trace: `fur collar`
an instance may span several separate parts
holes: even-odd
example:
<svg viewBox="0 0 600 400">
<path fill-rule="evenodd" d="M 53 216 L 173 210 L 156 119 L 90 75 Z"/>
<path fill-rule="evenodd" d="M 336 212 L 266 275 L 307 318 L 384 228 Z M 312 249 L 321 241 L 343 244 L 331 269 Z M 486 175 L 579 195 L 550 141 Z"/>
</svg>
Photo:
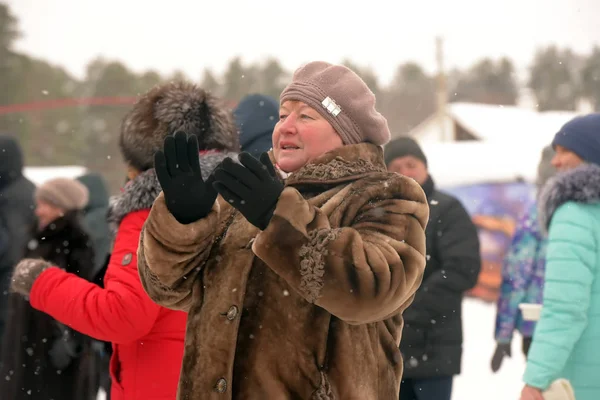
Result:
<svg viewBox="0 0 600 400">
<path fill-rule="evenodd" d="M 547 232 L 553 215 L 558 208 L 563 204 L 570 201 L 589 204 L 590 203 L 600 202 L 600 166 L 593 164 L 586 164 L 579 167 L 559 174 L 549 180 L 542 190 L 539 196 L 538 202 L 539 218 L 543 230 Z"/>
<path fill-rule="evenodd" d="M 150 209 L 161 191 L 161 187 L 154 169 L 150 169 L 139 174 L 132 180 L 127 183 L 123 189 L 123 193 L 110 203 L 108 213 L 108 221 L 114 233 L 122 220 L 127 214 L 144 209 Z"/>
<path fill-rule="evenodd" d="M 121 195 L 111 202 L 108 213 L 108 221 L 114 233 L 116 229 L 121 221 L 127 214 L 144 209 L 150 209 L 161 191 L 161 187 L 154 169 L 150 169 L 140 174 L 131 181 L 127 183 Z M 221 161 L 227 157 L 234 157 L 238 154 L 234 152 L 225 152 L 216 151 L 200 154 L 200 161 L 202 176 L 205 181 Z"/>
<path fill-rule="evenodd" d="M 383 157 L 383 149 L 379 146 L 367 143 L 352 145 L 347 145 L 335 150 L 329 152 L 317 158 L 289 176 L 286 181 L 286 185 L 319 184 L 337 184 L 357 179 L 374 172 L 386 172 L 386 168 Z"/>
<path fill-rule="evenodd" d="M 88 236 L 82 225 L 82 215 L 80 211 L 76 210 L 66 211 L 64 215 L 54 220 L 47 226 L 40 230 L 37 226 L 37 222 L 32 226 L 31 236 L 40 240 L 46 238 L 51 238 L 55 236 L 62 237 L 68 237 L 72 239 L 72 241 L 78 240 L 80 242 L 85 242 Z"/>
</svg>

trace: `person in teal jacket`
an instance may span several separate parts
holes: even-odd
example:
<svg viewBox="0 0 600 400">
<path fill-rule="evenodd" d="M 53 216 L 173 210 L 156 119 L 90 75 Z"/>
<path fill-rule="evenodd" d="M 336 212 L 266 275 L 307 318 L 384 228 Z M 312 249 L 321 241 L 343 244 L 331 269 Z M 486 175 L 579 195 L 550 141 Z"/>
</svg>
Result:
<svg viewBox="0 0 600 400">
<path fill-rule="evenodd" d="M 600 343 L 600 114 L 590 114 L 573 119 L 564 125 L 556 135 L 552 144 L 556 152 L 552 164 L 561 172 L 547 183 L 539 198 L 539 212 L 542 228 L 548 229 L 548 241 L 542 314 L 535 330 L 524 376 L 525 385 L 520 400 L 543 400 L 542 394 L 555 379 L 562 378 L 569 380 L 574 389 L 576 400 L 600 400 L 600 359 L 598 350 Z"/>
</svg>

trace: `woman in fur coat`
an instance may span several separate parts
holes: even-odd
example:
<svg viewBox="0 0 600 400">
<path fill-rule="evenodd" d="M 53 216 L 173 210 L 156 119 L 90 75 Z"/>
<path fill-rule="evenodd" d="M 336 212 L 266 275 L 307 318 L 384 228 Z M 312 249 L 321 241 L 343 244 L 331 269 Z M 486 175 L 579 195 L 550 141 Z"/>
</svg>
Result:
<svg viewBox="0 0 600 400">
<path fill-rule="evenodd" d="M 385 118 L 375 110 L 375 96 L 355 73 L 343 66 L 314 61 L 297 70 L 280 98 L 279 120 L 273 132 L 273 152 L 263 154 L 259 160 L 244 152 L 237 160 L 225 159 L 209 179 L 202 179 L 197 162 L 196 139 L 180 132 L 165 140 L 164 149 L 156 155 L 156 169 L 164 192 L 155 201 L 144 229 L 139 248 L 138 267 L 145 289 L 158 304 L 188 312 L 187 337 L 179 388 L 179 400 L 222 399 L 320 399 L 369 400 L 398 398 L 403 362 L 398 346 L 402 329 L 402 312 L 409 306 L 422 279 L 425 262 L 425 227 L 429 211 L 424 191 L 410 178 L 386 171 L 382 147 L 391 137 Z"/>
<path fill-rule="evenodd" d="M 90 338 L 76 332 L 47 315 L 32 308 L 26 299 L 16 293 L 10 294 L 7 320 L 8 324 L 3 342 L 0 387 L 1 398 L 14 400 L 37 399 L 94 400 L 98 390 L 98 379 L 92 368 L 94 364 Z M 36 190 L 35 195 L 37 221 L 25 251 L 25 257 L 51 263 L 56 266 L 59 271 L 90 280 L 93 267 L 94 254 L 89 236 L 82 227 L 81 212 L 88 200 L 88 190 L 80 183 L 72 179 L 58 178 L 46 182 Z M 24 261 L 30 271 L 31 263 Z"/>
<path fill-rule="evenodd" d="M 81 332 L 99 340 L 113 342 L 113 352 L 110 365 L 111 380 L 111 400 L 173 400 L 176 396 L 177 383 L 183 355 L 186 318 L 186 313 L 167 309 L 154 303 L 143 290 L 138 273 L 136 257 L 140 233 L 155 199 L 161 190 L 153 165 L 154 153 L 161 148 L 164 139 L 172 130 L 183 129 L 200 142 L 199 168 L 205 171 L 204 179 L 221 160 L 239 148 L 238 137 L 232 115 L 215 97 L 191 84 L 177 82 L 155 87 L 142 97 L 123 120 L 120 137 L 121 152 L 128 166 L 128 181 L 121 196 L 111 206 L 109 222 L 117 228 L 113 249 L 102 288 L 57 268 L 51 263 L 38 260 L 27 260 L 20 263 L 14 272 L 13 289 L 29 297 L 32 306 Z"/>
</svg>

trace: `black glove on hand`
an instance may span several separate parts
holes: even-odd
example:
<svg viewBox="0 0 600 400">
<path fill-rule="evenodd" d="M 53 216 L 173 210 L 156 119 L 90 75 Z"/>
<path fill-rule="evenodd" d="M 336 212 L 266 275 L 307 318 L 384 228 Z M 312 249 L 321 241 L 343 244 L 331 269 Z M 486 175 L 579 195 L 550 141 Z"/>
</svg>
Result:
<svg viewBox="0 0 600 400">
<path fill-rule="evenodd" d="M 498 343 L 495 351 L 491 361 L 491 368 L 494 373 L 498 371 L 501 367 L 502 361 L 505 356 L 511 357 L 511 343 Z"/>
<path fill-rule="evenodd" d="M 242 152 L 239 156 L 239 160 L 242 165 L 236 163 L 230 157 L 224 160 L 214 173 L 215 178 L 214 187 L 220 193 L 222 197 L 243 214 L 250 223 L 262 230 L 266 228 L 272 216 L 279 197 L 284 187 L 277 175 L 267 153 L 263 153 L 260 157 L 260 161 L 246 152 Z"/>
<path fill-rule="evenodd" d="M 196 221 L 206 216 L 212 208 L 217 196 L 217 192 L 212 186 L 213 176 L 209 177 L 206 182 L 203 181 L 200 168 L 198 142 L 196 136 L 187 136 L 185 132 L 178 131 L 175 135 L 166 137 L 164 141 L 164 151 L 158 151 L 155 155 L 155 170 L 165 196 L 166 206 L 176 220 L 182 224 L 188 224 Z"/>
</svg>

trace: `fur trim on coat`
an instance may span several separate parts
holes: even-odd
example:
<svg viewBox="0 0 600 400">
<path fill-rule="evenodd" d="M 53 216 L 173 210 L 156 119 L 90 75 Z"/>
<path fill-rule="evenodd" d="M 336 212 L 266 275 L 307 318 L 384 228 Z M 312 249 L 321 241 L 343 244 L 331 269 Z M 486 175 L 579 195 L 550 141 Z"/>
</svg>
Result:
<svg viewBox="0 0 600 400">
<path fill-rule="evenodd" d="M 576 168 L 562 173 L 549 180 L 542 190 L 539 199 L 539 217 L 542 228 L 547 232 L 553 215 L 558 208 L 565 203 L 570 201 L 589 204 L 600 201 L 600 166 L 593 164 L 586 164 Z"/>
</svg>

